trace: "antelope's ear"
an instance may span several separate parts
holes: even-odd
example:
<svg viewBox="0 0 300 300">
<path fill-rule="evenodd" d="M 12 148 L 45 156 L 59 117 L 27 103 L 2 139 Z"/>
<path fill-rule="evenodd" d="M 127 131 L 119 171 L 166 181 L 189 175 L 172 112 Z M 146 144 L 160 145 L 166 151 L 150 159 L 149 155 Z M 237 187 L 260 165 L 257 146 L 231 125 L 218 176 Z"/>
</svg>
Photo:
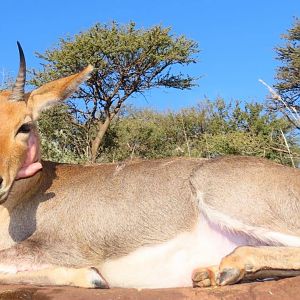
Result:
<svg viewBox="0 0 300 300">
<path fill-rule="evenodd" d="M 62 100 L 67 98 L 77 89 L 80 84 L 89 78 L 89 76 L 93 69 L 94 68 L 90 65 L 83 70 L 79 73 L 63 78 L 50 82 L 31 92 L 27 101 L 27 106 L 32 112 L 33 119 L 36 120 L 39 116 L 42 111 Z"/>
</svg>

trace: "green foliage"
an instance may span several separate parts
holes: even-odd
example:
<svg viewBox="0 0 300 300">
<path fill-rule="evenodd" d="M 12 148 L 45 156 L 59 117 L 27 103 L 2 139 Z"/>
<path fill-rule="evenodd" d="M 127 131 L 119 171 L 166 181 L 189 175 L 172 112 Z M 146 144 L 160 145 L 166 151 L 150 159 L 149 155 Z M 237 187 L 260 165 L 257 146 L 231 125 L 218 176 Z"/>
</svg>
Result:
<svg viewBox="0 0 300 300">
<path fill-rule="evenodd" d="M 87 157 L 86 153 L 87 149 L 87 144 L 85 138 L 85 129 L 74 122 L 73 116 L 68 110 L 66 106 L 61 105 L 53 108 L 47 112 L 43 113 L 38 123 L 40 133 L 42 150 L 43 159 L 65 163 L 77 163 L 86 161 Z"/>
<path fill-rule="evenodd" d="M 299 100 L 300 102 L 300 20 L 296 20 L 294 26 L 283 37 L 286 42 L 285 46 L 276 48 L 278 56 L 277 58 L 282 62 L 282 66 L 278 68 L 277 75 L 278 82 L 276 86 L 279 93 L 282 97 L 291 107 L 295 107 L 297 111 L 300 111 L 299 107 L 300 105 Z"/>
<path fill-rule="evenodd" d="M 181 88 L 190 88 L 193 84 L 193 79 L 189 77 L 185 77 L 181 75 L 173 75 L 168 72 L 164 75 L 162 73 L 166 68 L 178 63 L 182 65 L 196 62 L 192 56 L 198 52 L 197 45 L 194 41 L 188 40 L 183 36 L 175 37 L 170 34 L 170 28 L 164 28 L 160 26 L 156 26 L 147 30 L 143 29 L 136 29 L 135 24 L 132 22 L 124 26 L 120 26 L 115 22 L 110 26 L 97 24 L 87 31 L 65 39 L 61 38 L 57 48 L 45 51 L 45 54 L 38 54 L 38 56 L 48 62 L 44 67 L 43 72 L 36 73 L 35 78 L 31 82 L 38 86 L 52 79 L 56 79 L 79 71 L 89 64 L 91 64 L 95 67 L 98 74 L 95 74 L 88 84 L 89 88 L 96 82 L 103 86 L 99 91 L 99 100 L 104 100 L 107 98 L 113 98 L 111 94 L 118 82 L 121 85 L 120 90 L 126 92 L 129 88 L 140 92 L 151 87 L 160 85 Z M 87 95 L 83 93 L 79 97 L 84 99 Z M 90 90 L 91 96 L 96 96 Z M 104 80 L 103 84 L 100 79 Z"/>
<path fill-rule="evenodd" d="M 291 163 L 281 132 L 283 131 L 296 158 L 299 153 L 299 148 L 293 138 L 291 124 L 283 118 L 279 118 L 273 113 L 264 110 L 263 105 L 257 103 L 243 104 L 239 101 L 227 104 L 222 99 L 218 99 L 214 102 L 205 101 L 197 106 L 176 112 L 171 111 L 162 113 L 147 109 L 139 110 L 128 108 L 116 119 L 112 123 L 110 129 L 105 136 L 101 149 L 101 153 L 97 162 L 109 162 L 140 158 L 159 158 L 172 156 L 211 157 L 233 154 L 265 157 L 287 165 Z M 65 136 L 61 140 L 59 135 L 55 135 L 55 139 L 60 146 L 64 145 Z M 56 131 L 59 125 L 55 122 Z M 86 144 L 82 147 L 78 145 L 79 149 L 84 148 Z M 72 138 L 67 142 L 72 144 Z M 54 157 L 50 156 L 49 160 L 60 156 Z M 63 152 L 61 157 L 66 157 Z M 75 149 L 69 145 L 69 149 Z M 67 156 L 71 152 L 65 152 Z"/>
<path fill-rule="evenodd" d="M 180 89 L 188 89 L 195 85 L 195 78 L 174 72 L 172 67 L 176 65 L 183 66 L 196 62 L 195 57 L 199 50 L 196 43 L 182 36 L 175 36 L 171 34 L 170 28 L 164 28 L 160 26 L 155 26 L 149 29 L 137 29 L 133 21 L 123 27 L 114 22 L 110 26 L 97 24 L 87 31 L 71 37 L 61 39 L 56 48 L 48 50 L 43 54 L 37 56 L 45 61 L 42 71 L 34 73 L 31 83 L 35 86 L 39 86 L 46 82 L 78 72 L 89 64 L 93 65 L 95 69 L 91 77 L 78 91 L 68 103 L 74 118 L 88 130 L 89 146 L 90 152 L 87 157 L 93 161 L 97 158 L 103 137 L 111 121 L 118 113 L 122 105 L 130 96 L 144 91 L 154 87 L 170 87 Z"/>
<path fill-rule="evenodd" d="M 174 112 L 159 113 L 151 110 L 140 110 L 128 109 L 121 114 L 124 102 L 131 96 L 154 87 L 170 87 L 182 89 L 191 88 L 195 83 L 195 79 L 175 72 L 173 66 L 178 65 L 187 65 L 196 61 L 195 56 L 199 51 L 196 43 L 182 36 L 172 36 L 170 29 L 157 26 L 147 29 L 136 29 L 134 22 L 124 26 L 113 23 L 109 25 L 97 24 L 87 31 L 71 37 L 61 39 L 56 47 L 38 55 L 46 62 L 41 72 L 35 73 L 31 83 L 37 86 L 49 81 L 77 72 L 89 63 L 94 66 L 95 70 L 91 77 L 68 102 L 68 107 L 61 107 L 45 114 L 40 124 L 45 158 L 67 162 L 93 161 L 115 161 L 139 158 L 156 158 L 170 156 L 212 157 L 229 154 L 261 156 L 286 164 L 290 164 L 290 150 L 294 156 L 298 157 L 299 149 L 293 136 L 293 125 L 270 111 L 265 111 L 262 105 L 253 103 L 243 105 L 239 102 L 225 103 L 221 98 L 213 102 L 207 101 L 196 107 Z M 277 47 L 278 58 L 284 63 L 277 72 L 278 82 L 277 88 L 281 95 L 291 108 L 299 111 L 299 89 L 300 59 L 299 46 L 300 24 L 298 20 L 285 37 L 287 41 L 286 47 Z M 291 149 L 286 149 L 285 136 Z M 282 102 L 276 101 L 277 106 Z M 110 130 L 106 132 L 111 124 Z"/>
</svg>

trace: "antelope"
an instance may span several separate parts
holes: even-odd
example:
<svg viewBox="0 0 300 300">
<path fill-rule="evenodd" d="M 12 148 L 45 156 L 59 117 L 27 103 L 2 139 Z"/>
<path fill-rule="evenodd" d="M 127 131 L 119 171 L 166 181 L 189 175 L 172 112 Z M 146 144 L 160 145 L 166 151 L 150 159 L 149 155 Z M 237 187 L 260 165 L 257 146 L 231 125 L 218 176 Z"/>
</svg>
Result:
<svg viewBox="0 0 300 300">
<path fill-rule="evenodd" d="M 88 66 L 79 73 L 50 82 L 29 93 L 24 92 L 26 65 L 23 50 L 18 42 L 20 61 L 19 73 L 12 89 L 0 92 L 0 284 L 65 285 L 90 288 L 124 287 L 145 288 L 154 288 L 188 286 L 203 287 L 217 285 L 221 286 L 249 280 L 295 276 L 300 274 L 300 171 L 259 158 L 247 157 L 227 157 L 212 159 L 173 158 L 115 164 L 83 165 L 70 165 L 41 161 L 36 121 L 44 109 L 69 97 L 83 81 L 87 79 L 93 70 L 93 66 Z"/>
</svg>

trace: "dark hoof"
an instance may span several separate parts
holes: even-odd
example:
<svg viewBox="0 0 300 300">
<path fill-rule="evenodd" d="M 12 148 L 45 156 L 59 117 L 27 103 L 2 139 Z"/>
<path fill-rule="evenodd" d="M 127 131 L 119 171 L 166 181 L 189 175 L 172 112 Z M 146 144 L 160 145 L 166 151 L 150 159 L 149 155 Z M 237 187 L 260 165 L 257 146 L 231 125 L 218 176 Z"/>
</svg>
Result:
<svg viewBox="0 0 300 300">
<path fill-rule="evenodd" d="M 241 280 L 241 273 L 239 269 L 233 268 L 226 268 L 222 270 L 217 279 L 217 284 L 222 286 L 234 284 Z"/>
</svg>

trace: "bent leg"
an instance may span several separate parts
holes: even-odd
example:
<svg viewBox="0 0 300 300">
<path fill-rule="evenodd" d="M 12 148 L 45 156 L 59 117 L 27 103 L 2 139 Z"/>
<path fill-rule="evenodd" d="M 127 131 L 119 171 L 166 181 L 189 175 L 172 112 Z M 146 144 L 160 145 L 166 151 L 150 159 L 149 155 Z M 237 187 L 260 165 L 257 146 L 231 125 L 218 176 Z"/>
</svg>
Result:
<svg viewBox="0 0 300 300">
<path fill-rule="evenodd" d="M 25 284 L 48 285 L 64 285 L 91 288 L 108 288 L 108 284 L 98 271 L 96 268 L 91 268 L 87 267 L 83 268 L 63 267 L 63 259 L 57 251 L 53 257 L 54 250 L 40 243 L 30 240 L 26 240 L 22 242 L 11 247 L 11 248 L 0 251 L 0 284 Z"/>
<path fill-rule="evenodd" d="M 206 268 L 200 268 L 195 270 L 192 276 L 193 284 L 195 286 L 228 285 L 243 281 L 272 278 L 276 279 L 296 276 L 300 275 L 300 248 L 296 247 L 272 247 L 268 246 L 256 247 L 243 246 L 237 248 L 230 254 L 223 258 L 219 266 L 214 266 Z"/>
<path fill-rule="evenodd" d="M 45 269 L 33 271 L 25 271 L 14 273 L 8 273 L 6 274 L 0 273 L 0 284 L 31 284 L 43 286 L 51 285 L 60 286 L 70 286 L 88 288 L 110 288 L 106 282 L 100 274 L 96 268 L 78 268 L 54 267 Z"/>
</svg>

